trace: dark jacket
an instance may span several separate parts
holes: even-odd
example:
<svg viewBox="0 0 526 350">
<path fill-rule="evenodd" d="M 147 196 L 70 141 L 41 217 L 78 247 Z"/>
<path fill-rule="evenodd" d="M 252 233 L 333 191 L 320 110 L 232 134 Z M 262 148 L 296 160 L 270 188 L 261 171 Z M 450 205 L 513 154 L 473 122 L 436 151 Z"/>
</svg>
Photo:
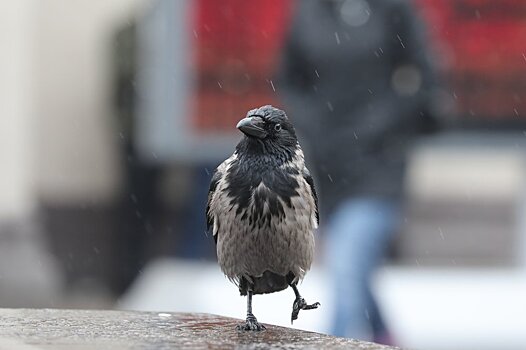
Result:
<svg viewBox="0 0 526 350">
<path fill-rule="evenodd" d="M 401 193 L 405 153 L 412 140 L 425 129 L 433 128 L 427 108 L 434 85 L 432 70 L 423 36 L 423 29 L 408 1 L 372 0 L 302 0 L 297 2 L 297 11 L 292 24 L 279 71 L 277 90 L 291 119 L 297 127 L 311 165 L 314 169 L 321 194 L 321 210 L 328 211 L 345 198 L 355 195 L 398 197 Z"/>
</svg>

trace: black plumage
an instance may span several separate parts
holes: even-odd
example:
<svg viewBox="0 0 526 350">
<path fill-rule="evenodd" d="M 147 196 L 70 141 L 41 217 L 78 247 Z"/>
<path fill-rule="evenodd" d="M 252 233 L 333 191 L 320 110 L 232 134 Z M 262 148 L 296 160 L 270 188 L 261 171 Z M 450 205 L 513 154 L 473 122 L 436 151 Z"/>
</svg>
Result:
<svg viewBox="0 0 526 350">
<path fill-rule="evenodd" d="M 212 231 L 217 246 L 218 262 L 225 275 L 239 287 L 241 295 L 247 295 L 247 322 L 239 328 L 247 330 L 260 330 L 264 327 L 258 323 L 251 310 L 252 295 L 276 292 L 291 286 L 296 296 L 293 306 L 292 321 L 296 319 L 300 310 L 317 308 L 319 303 L 308 305 L 298 292 L 297 284 L 310 267 L 314 254 L 314 242 L 313 231 L 319 224 L 318 202 L 313 179 L 305 165 L 303 153 L 296 137 L 294 128 L 284 112 L 271 106 L 264 106 L 247 112 L 247 117 L 238 122 L 237 128 L 245 134 L 233 155 L 222 163 L 212 175 L 206 212 L 208 229 Z"/>
</svg>

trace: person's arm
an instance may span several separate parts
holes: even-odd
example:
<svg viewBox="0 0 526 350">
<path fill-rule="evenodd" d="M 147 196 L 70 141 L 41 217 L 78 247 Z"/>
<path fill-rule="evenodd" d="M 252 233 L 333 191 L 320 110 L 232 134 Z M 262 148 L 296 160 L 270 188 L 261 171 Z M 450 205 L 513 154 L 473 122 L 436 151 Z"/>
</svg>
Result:
<svg viewBox="0 0 526 350">
<path fill-rule="evenodd" d="M 391 18 L 393 30 L 391 51 L 392 65 L 391 87 L 399 99 L 401 113 L 410 114 L 418 113 L 422 114 L 423 127 L 434 129 L 438 128 L 440 121 L 438 120 L 440 112 L 433 109 L 440 84 L 436 70 L 435 57 L 432 53 L 432 49 L 428 43 L 427 30 L 412 1 L 396 1 Z"/>
</svg>

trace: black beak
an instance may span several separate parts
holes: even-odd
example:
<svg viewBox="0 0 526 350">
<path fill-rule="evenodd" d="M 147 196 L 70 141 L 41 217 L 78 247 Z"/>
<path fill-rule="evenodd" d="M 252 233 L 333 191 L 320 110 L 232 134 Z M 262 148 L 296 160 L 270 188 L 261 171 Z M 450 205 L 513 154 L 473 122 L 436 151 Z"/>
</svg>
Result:
<svg viewBox="0 0 526 350">
<path fill-rule="evenodd" d="M 261 117 L 255 116 L 250 116 L 252 117 L 247 117 L 239 121 L 236 127 L 242 132 L 246 135 L 250 137 L 255 137 L 259 139 L 264 139 L 267 135 L 267 133 L 263 127 L 264 125 L 264 121 Z"/>
</svg>

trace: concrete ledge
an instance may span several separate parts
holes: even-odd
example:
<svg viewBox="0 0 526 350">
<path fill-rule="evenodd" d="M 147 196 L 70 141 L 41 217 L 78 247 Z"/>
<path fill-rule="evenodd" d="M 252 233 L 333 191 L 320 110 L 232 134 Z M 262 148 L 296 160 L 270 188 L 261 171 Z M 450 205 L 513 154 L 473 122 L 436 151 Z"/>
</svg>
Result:
<svg viewBox="0 0 526 350">
<path fill-rule="evenodd" d="M 332 349 L 388 350 L 392 348 L 376 344 L 347 339 L 333 337 L 321 334 L 268 325 L 266 331 L 254 333 L 236 331 L 235 327 L 241 320 L 206 314 L 134 312 L 123 311 L 74 310 L 39 309 L 0 309 L 0 349 L 25 350 L 48 349 L 182 349 Z"/>
</svg>

